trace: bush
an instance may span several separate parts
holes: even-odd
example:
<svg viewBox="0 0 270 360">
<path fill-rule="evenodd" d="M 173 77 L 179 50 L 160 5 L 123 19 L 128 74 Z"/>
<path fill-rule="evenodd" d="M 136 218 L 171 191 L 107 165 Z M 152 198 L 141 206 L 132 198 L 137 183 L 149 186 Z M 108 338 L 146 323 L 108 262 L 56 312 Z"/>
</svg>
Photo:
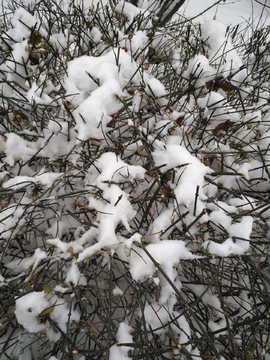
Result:
<svg viewBox="0 0 270 360">
<path fill-rule="evenodd" d="M 75 0 L 69 2 L 49 0 L 33 3 L 13 2 L 3 9 L 1 21 L 1 84 L 2 104 L 0 108 L 1 204 L 1 345 L 3 359 L 106 359 L 269 359 L 269 217 L 270 111 L 269 26 L 255 27 L 247 23 L 230 29 L 215 20 L 200 26 L 180 16 L 161 27 L 157 26 L 154 4 L 144 9 L 122 1 L 89 7 L 79 6 Z"/>
</svg>

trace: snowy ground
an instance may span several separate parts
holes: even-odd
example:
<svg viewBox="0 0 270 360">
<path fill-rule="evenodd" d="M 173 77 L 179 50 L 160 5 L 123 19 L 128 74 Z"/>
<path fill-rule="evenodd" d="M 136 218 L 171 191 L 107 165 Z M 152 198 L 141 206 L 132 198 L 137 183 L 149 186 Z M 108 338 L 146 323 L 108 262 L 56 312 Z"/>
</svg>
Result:
<svg viewBox="0 0 270 360">
<path fill-rule="evenodd" d="M 263 21 L 267 24 L 270 24 L 270 0 L 258 0 L 261 2 L 259 3 L 254 0 L 226 0 L 225 2 L 219 5 L 215 6 L 204 14 L 200 16 L 196 19 L 202 23 L 206 21 L 216 19 L 226 24 L 230 24 L 235 25 L 244 22 L 244 23 L 249 19 L 256 19 L 255 24 L 259 21 Z M 186 1 L 178 13 L 184 14 L 188 17 L 192 17 L 197 16 L 201 13 L 206 9 L 212 6 L 217 1 L 213 0 L 186 0 Z M 94 1 L 95 4 L 99 0 L 83 0 L 86 6 Z M 264 10 L 262 17 L 261 18 L 261 14 L 264 7 L 260 4 L 264 4 L 269 7 Z M 106 0 L 101 1 L 105 4 Z"/>
<path fill-rule="evenodd" d="M 213 0 L 187 0 L 178 12 L 188 17 L 197 17 L 196 20 L 202 23 L 215 19 L 220 21 L 225 24 L 230 24 L 235 25 L 240 23 L 244 23 L 249 19 L 255 19 L 255 24 L 261 22 L 270 25 L 270 0 L 258 0 L 259 2 L 255 0 L 227 0 L 223 3 L 215 6 L 202 15 L 200 15 L 204 10 L 212 6 L 217 1 Z M 78 2 L 83 1 L 86 7 L 94 3 L 96 4 L 99 0 L 78 0 Z M 104 0 L 101 2 L 104 4 L 108 1 Z M 4 5 L 7 0 L 3 0 Z M 265 8 L 262 4 L 266 4 Z M 264 11 L 262 13 L 263 7 Z"/>
<path fill-rule="evenodd" d="M 215 6 L 205 13 L 201 15 L 196 19 L 202 23 L 206 21 L 215 19 L 220 21 L 226 24 L 230 24 L 235 25 L 244 22 L 244 23 L 249 19 L 255 19 L 255 23 L 262 21 L 269 25 L 270 23 L 270 0 L 258 0 L 263 4 L 269 7 L 265 9 L 261 17 L 263 6 L 259 3 L 254 0 L 225 0 L 227 1 L 219 5 Z M 215 3 L 215 0 L 206 0 L 202 1 L 194 0 L 187 0 L 185 4 L 182 7 L 179 12 L 184 14 L 188 17 L 193 17 L 198 15 Z"/>
<path fill-rule="evenodd" d="M 227 0 L 223 3 L 215 6 L 205 13 L 197 18 L 197 21 L 203 23 L 206 21 L 215 19 L 220 21 L 226 24 L 230 24 L 235 25 L 244 22 L 244 23 L 249 19 L 256 19 L 255 24 L 259 21 L 265 22 L 266 24 L 270 24 L 270 0 L 259 0 L 260 3 L 254 0 Z M 197 16 L 201 13 L 206 9 L 210 7 L 218 1 L 215 0 L 186 0 L 186 1 L 178 13 L 184 14 L 188 17 L 192 17 Z M 93 2 L 97 4 L 98 0 L 84 0 L 85 5 L 87 6 Z M 266 7 L 262 14 L 263 7 L 262 3 L 266 5 Z M 102 0 L 103 4 L 107 1 L 106 0 Z"/>
</svg>

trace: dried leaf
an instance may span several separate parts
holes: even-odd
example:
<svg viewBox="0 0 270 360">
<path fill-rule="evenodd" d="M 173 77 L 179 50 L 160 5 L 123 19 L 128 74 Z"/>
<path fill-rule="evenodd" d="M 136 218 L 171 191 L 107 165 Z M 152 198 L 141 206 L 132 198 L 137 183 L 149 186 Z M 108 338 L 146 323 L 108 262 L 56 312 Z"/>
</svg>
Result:
<svg viewBox="0 0 270 360">
<path fill-rule="evenodd" d="M 54 311 L 56 303 L 57 303 L 58 299 L 53 303 L 54 304 L 44 310 L 40 315 L 40 316 L 44 316 L 44 315 L 52 313 Z"/>
</svg>

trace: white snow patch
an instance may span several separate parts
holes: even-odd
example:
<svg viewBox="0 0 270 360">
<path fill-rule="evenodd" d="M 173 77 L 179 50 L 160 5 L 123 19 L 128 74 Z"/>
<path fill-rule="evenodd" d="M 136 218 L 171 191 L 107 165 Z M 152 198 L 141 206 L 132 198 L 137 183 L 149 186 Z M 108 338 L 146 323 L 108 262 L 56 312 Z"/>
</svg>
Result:
<svg viewBox="0 0 270 360">
<path fill-rule="evenodd" d="M 131 335 L 132 327 L 127 324 L 128 323 L 122 322 L 121 322 L 118 329 L 116 337 L 117 341 L 117 344 L 113 345 L 110 349 L 110 360 L 127 360 L 131 358 L 128 355 L 128 351 L 133 349 L 129 346 L 117 346 L 125 343 L 132 344 L 133 340 Z"/>
<path fill-rule="evenodd" d="M 176 267 L 182 259 L 194 259 L 199 257 L 192 254 L 189 249 L 185 247 L 185 242 L 180 240 L 172 241 L 174 240 L 164 240 L 159 243 L 147 245 L 145 248 L 164 271 L 173 284 L 174 283 L 180 290 L 181 284 L 177 279 L 177 272 Z M 154 263 L 148 256 L 143 249 L 134 246 L 130 258 L 130 271 L 132 276 L 135 281 L 143 281 L 154 276 L 157 269 Z M 174 294 L 174 290 L 166 279 L 160 273 L 159 277 L 161 281 L 161 291 L 159 300 L 160 304 L 164 304 L 168 300 L 170 296 Z"/>
</svg>

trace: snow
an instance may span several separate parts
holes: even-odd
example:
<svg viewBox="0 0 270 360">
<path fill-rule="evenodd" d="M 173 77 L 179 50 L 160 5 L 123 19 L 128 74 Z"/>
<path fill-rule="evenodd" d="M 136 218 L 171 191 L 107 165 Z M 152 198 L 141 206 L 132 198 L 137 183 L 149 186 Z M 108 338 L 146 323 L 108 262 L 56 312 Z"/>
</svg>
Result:
<svg viewBox="0 0 270 360">
<path fill-rule="evenodd" d="M 259 202 L 251 196 L 243 198 L 235 195 L 240 180 L 247 181 L 264 177 L 261 158 L 244 159 L 254 145 L 253 139 L 265 154 L 264 161 L 269 165 L 270 130 L 267 123 L 269 108 L 259 109 L 267 103 L 266 95 L 243 113 L 235 102 L 230 104 L 230 91 L 221 86 L 216 89 L 207 86 L 219 77 L 240 87 L 240 99 L 244 100 L 253 90 L 252 86 L 246 87 L 245 82 L 251 79 L 244 54 L 237 51 L 227 26 L 229 21 L 234 23 L 239 15 L 231 17 L 231 8 L 251 2 L 240 0 L 239 4 L 227 1 L 203 16 L 207 21 L 200 25 L 201 39 L 204 45 L 204 53 L 192 56 L 180 75 L 192 86 L 194 93 L 182 96 L 172 109 L 167 109 L 169 92 L 150 66 L 143 71 L 134 55 L 146 47 L 149 41 L 146 29 L 151 26 L 151 21 L 146 22 L 128 38 L 124 32 L 118 31 L 120 46 L 102 51 L 101 55 L 94 56 L 82 55 L 68 62 L 62 85 L 66 102 L 72 111 L 72 120 L 64 121 L 65 106 L 60 100 L 55 102 L 61 110 L 55 120 L 49 120 L 36 139 L 28 128 L 24 132 L 6 131 L 0 142 L 3 164 L 0 176 L 5 193 L 13 190 L 11 204 L 4 204 L 0 214 L 1 239 L 14 241 L 24 226 L 35 219 L 29 219 L 30 209 L 38 204 L 33 188 L 38 185 L 44 188 L 41 200 L 47 203 L 55 202 L 48 211 L 38 210 L 38 218 L 42 218 L 42 240 L 29 246 L 32 251 L 28 257 L 6 261 L 5 267 L 15 273 L 23 273 L 25 283 L 30 281 L 43 260 L 64 262 L 63 285 L 57 284 L 50 294 L 40 291 L 24 292 L 17 297 L 15 313 L 18 323 L 29 333 L 45 332 L 51 342 L 60 339 L 60 333 L 55 335 L 49 321 L 41 322 L 42 312 L 48 308 L 52 310 L 46 313 L 65 333 L 68 323 L 80 320 L 80 314 L 64 299 L 57 296 L 54 292 L 67 293 L 74 286 L 88 286 L 82 263 L 98 255 L 102 257 L 104 267 L 116 253 L 126 265 L 134 282 L 152 281 L 158 288 L 158 303 L 148 301 L 144 309 L 146 325 L 158 329 L 155 333 L 164 333 L 159 324 L 170 321 L 170 314 L 177 315 L 179 344 L 190 341 L 191 331 L 186 317 L 175 312 L 176 290 L 182 292 L 181 268 L 186 260 L 197 260 L 205 256 L 218 257 L 241 256 L 248 253 L 254 224 L 252 216 L 241 215 L 241 211 L 257 208 Z M 20 60 L 29 56 L 27 48 L 31 27 L 38 26 L 43 37 L 48 35 L 38 20 L 22 8 L 15 11 L 8 35 L 17 42 L 10 42 L 12 58 L 0 65 L 0 70 L 12 84 L 18 84 L 29 106 L 49 104 L 54 101 L 49 92 L 57 90 L 51 81 L 43 92 L 37 80 L 30 85 L 25 79 L 25 69 Z M 130 347 L 132 340 L 132 327 L 121 321 L 116 335 L 117 343 L 110 348 L 110 360 L 127 360 Z M 205 305 L 214 308 L 213 313 L 220 321 L 209 320 L 208 325 L 213 332 L 226 326 L 219 299 L 203 286 L 197 285 L 190 289 L 201 298 Z M 225 141 L 219 143 L 219 135 L 230 131 L 232 124 L 238 124 L 240 129 L 233 134 L 242 147 L 243 163 L 235 162 L 234 148 Z M 129 27 L 136 16 L 147 14 L 145 1 L 141 9 L 121 0 L 114 10 L 126 18 Z M 125 132 L 138 134 L 133 142 L 126 144 L 124 135 L 108 127 L 115 114 L 126 109 Z M 140 108 L 151 100 L 165 110 L 140 123 Z M 60 52 L 68 43 L 66 29 L 64 33 L 52 35 L 51 44 Z M 66 162 L 61 157 L 68 154 L 72 167 L 54 173 L 54 161 Z M 192 137 L 192 128 L 197 115 L 204 127 L 200 138 Z M 214 240 L 206 233 L 202 241 L 195 244 L 203 226 L 211 228 L 218 237 Z M 102 151 L 94 161 L 85 149 L 95 143 Z M 149 214 L 151 218 L 145 232 L 133 221 L 142 209 L 146 212 L 135 221 L 143 223 Z M 91 38 L 96 44 L 103 41 L 100 29 L 93 27 L 90 32 Z M 84 208 L 88 225 L 84 227 L 85 219 L 74 220 L 77 208 Z M 221 202 L 217 195 L 219 185 L 228 189 L 229 196 Z M 36 157 L 43 158 L 46 165 L 33 168 L 29 164 Z M 119 151 L 114 149 L 108 135 L 111 130 L 110 136 L 121 139 Z M 73 203 L 67 196 L 74 191 L 84 192 L 83 199 L 80 194 Z M 151 214 L 147 207 L 155 196 L 157 207 Z M 197 2 L 196 11 L 207 8 L 209 1 Z M 13 96 L 12 86 L 5 85 L 1 92 Z M 131 96 L 127 86 L 135 87 L 134 95 L 128 105 L 124 102 Z M 124 296 L 125 292 L 115 285 L 113 296 Z M 63 184 L 69 176 L 77 179 L 75 185 Z M 218 151 L 231 154 L 221 160 L 215 155 Z M 169 236 L 175 228 L 181 234 L 174 240 Z M 195 358 L 200 353 L 189 345 L 187 348 Z M 190 0 L 183 9 L 187 15 L 194 0 Z M 88 164 L 81 164 L 81 154 L 90 158 Z M 8 280 L 0 274 L 1 286 L 8 284 Z M 35 72 L 38 67 L 27 65 L 29 72 Z M 186 231 L 193 240 L 189 244 L 185 239 Z M 207 163 L 203 157 L 206 152 L 212 156 Z M 147 192 L 147 202 L 141 205 L 141 200 Z M 270 187 L 267 181 L 262 187 L 268 192 Z M 256 17 L 259 8 L 257 4 L 252 15 Z M 242 17 L 250 16 L 249 10 L 244 10 Z M 261 210 L 266 217 L 268 205 Z M 238 174 L 228 177 L 227 170 Z M 19 194 L 25 190 L 25 196 L 22 201 Z M 217 185 L 209 184 L 207 176 Z M 151 146 L 145 148 L 146 139 Z M 167 197 L 165 185 L 170 189 Z M 193 254 L 200 249 L 200 256 Z M 145 92 L 145 96 L 141 95 L 141 87 Z M 223 176 L 214 175 L 223 171 Z M 67 241 L 70 230 L 72 237 Z M 149 161 L 150 171 L 146 170 Z M 226 16 L 221 15 L 227 9 Z"/>
<path fill-rule="evenodd" d="M 215 295 L 210 293 L 210 291 L 207 291 L 207 287 L 202 285 L 189 285 L 189 288 L 199 297 L 201 297 L 203 303 L 211 309 L 212 314 L 212 318 L 216 318 L 219 320 L 217 321 L 209 320 L 208 323 L 209 328 L 213 331 L 216 331 L 221 329 L 226 328 L 226 321 L 220 302 L 219 298 Z M 219 331 L 219 336 L 225 335 L 227 331 Z"/>
<path fill-rule="evenodd" d="M 65 80 L 65 85 L 67 92 L 67 98 L 76 108 L 74 115 L 76 120 L 79 139 L 86 140 L 89 138 L 103 138 L 103 130 L 111 119 L 113 114 L 121 109 L 122 104 L 116 97 L 122 97 L 126 95 L 122 90 L 136 71 L 137 67 L 136 63 L 132 62 L 131 58 L 124 50 L 114 49 L 105 55 L 97 57 L 83 56 L 73 60 L 68 65 L 68 75 Z M 132 78 L 134 84 L 138 83 L 138 75 Z M 121 67 L 114 64 L 117 58 Z"/>
<path fill-rule="evenodd" d="M 38 248 L 35 251 L 33 256 L 29 258 L 25 258 L 21 260 L 13 260 L 6 264 L 5 266 L 15 272 L 18 273 L 25 271 L 31 268 L 31 272 L 34 272 L 37 268 L 39 264 L 42 260 L 47 258 L 47 254 L 43 251 Z M 29 280 L 27 279 L 24 281 L 26 282 Z"/>
<path fill-rule="evenodd" d="M 48 301 L 44 292 L 31 292 L 16 300 L 16 305 L 15 314 L 19 323 L 29 332 L 38 332 L 46 329 L 46 324 L 42 324 L 38 322 L 37 317 L 40 314 L 48 307 L 50 306 Z"/>
<path fill-rule="evenodd" d="M 149 40 L 147 34 L 146 36 L 146 31 L 140 30 L 139 30 L 135 32 L 130 41 L 130 46 L 128 42 L 125 42 L 126 47 L 130 49 L 133 54 L 135 54 L 139 52 L 140 50 L 144 49 L 147 45 Z"/>
<path fill-rule="evenodd" d="M 70 306 L 63 300 L 52 294 L 47 294 L 43 291 L 38 292 L 34 291 L 16 299 L 16 306 L 15 313 L 18 323 L 23 326 L 26 331 L 30 333 L 36 333 L 41 331 L 45 331 L 51 341 L 57 341 L 60 337 L 60 332 L 55 333 L 51 327 L 50 323 L 46 320 L 43 324 L 38 317 L 42 316 L 44 311 L 58 324 L 62 331 L 66 331 L 68 321 L 79 321 L 80 317 L 79 313 L 77 311 L 70 309 Z"/>
<path fill-rule="evenodd" d="M 230 219 L 225 214 L 218 210 L 218 216 L 213 215 L 212 217 L 210 216 L 211 219 L 216 218 L 216 223 L 220 224 L 227 230 L 230 237 L 228 238 L 221 244 L 211 241 L 206 242 L 202 245 L 212 254 L 225 257 L 232 255 L 243 255 L 249 248 L 249 244 L 250 236 L 252 229 L 253 218 L 249 216 L 244 216 L 239 223 L 232 224 Z"/>
<path fill-rule="evenodd" d="M 214 68 L 209 64 L 209 60 L 206 56 L 199 54 L 201 55 L 197 55 L 189 61 L 188 67 L 186 71 L 183 74 L 184 77 L 188 79 L 192 77 L 196 78 L 195 79 L 195 84 L 199 87 L 203 86 L 204 85 L 215 77 L 215 73 Z"/>
<path fill-rule="evenodd" d="M 243 64 L 243 63 L 236 50 L 232 44 L 230 37 L 227 33 L 227 27 L 222 23 L 216 20 L 212 20 L 205 23 L 201 25 L 201 29 L 202 39 L 206 44 L 210 45 L 206 47 L 210 64 L 220 68 L 220 72 L 224 77 L 232 74 L 237 73 L 237 77 L 240 82 L 238 71 Z"/>
<path fill-rule="evenodd" d="M 103 191 L 103 199 L 98 199 L 94 196 L 89 196 L 89 209 L 97 209 L 98 213 L 96 221 L 99 225 L 100 229 L 99 233 L 97 237 L 98 243 L 87 248 L 79 254 L 77 262 L 80 262 L 92 256 L 102 248 L 114 248 L 119 242 L 115 230 L 118 224 L 122 223 L 125 227 L 127 231 L 130 231 L 129 223 L 135 215 L 136 213 L 129 200 L 129 196 L 126 192 L 121 190 L 117 183 L 125 182 L 129 179 L 144 179 L 145 169 L 140 166 L 129 165 L 120 159 L 113 153 L 105 153 L 96 161 L 96 166 L 91 169 L 86 179 L 86 186 L 95 186 Z M 79 242 L 83 243 L 86 236 L 85 233 Z M 94 230 L 90 230 L 91 234 Z"/>
<path fill-rule="evenodd" d="M 113 345 L 110 349 L 110 360 L 127 360 L 131 358 L 128 355 L 128 351 L 132 349 L 132 347 L 126 346 L 120 346 L 123 342 L 123 344 L 127 343 L 132 344 L 133 340 L 131 334 L 132 329 L 127 323 L 123 322 L 121 322 L 118 329 L 116 337 L 117 339 L 117 344 Z"/>
<path fill-rule="evenodd" d="M 44 150 L 43 148 L 47 142 L 52 136 L 55 131 L 55 126 L 53 130 L 49 129 L 44 131 L 44 138 L 36 142 L 32 142 L 25 140 L 17 134 L 11 132 L 6 135 L 7 139 L 5 143 L 5 151 L 6 155 L 5 161 L 12 167 L 16 161 L 21 160 L 25 162 L 29 161 L 32 158 L 38 153 L 39 156 L 46 157 L 48 156 L 53 159 L 64 154 L 67 154 L 75 144 L 75 139 L 67 142 L 65 132 L 67 132 L 67 124 L 62 124 L 62 133 L 56 133 L 56 135 L 51 141 L 51 148 Z M 41 179 L 45 177 L 45 175 L 38 178 Z M 71 136 L 75 133 L 71 132 Z"/>
<path fill-rule="evenodd" d="M 190 18 L 196 17 L 196 21 L 203 23 L 207 21 L 213 20 L 217 20 L 229 25 L 235 25 L 243 23 L 244 24 L 249 20 L 254 20 L 255 26 L 257 22 L 269 24 L 270 19 L 269 16 L 269 9 L 266 8 L 263 13 L 262 19 L 260 18 L 262 11 L 263 7 L 260 3 L 253 0 L 227 0 L 219 3 L 203 14 L 199 15 L 216 2 L 212 0 L 196 1 L 198 0 L 187 0 L 179 10 L 179 13 L 184 15 Z M 269 5 L 270 2 L 262 0 L 261 3 L 264 4 Z"/>
<path fill-rule="evenodd" d="M 69 284 L 80 285 L 85 286 L 87 285 L 87 281 L 85 277 L 83 276 L 79 270 L 77 263 L 76 265 L 76 260 L 73 260 L 71 265 L 68 270 L 66 276 L 66 283 Z"/>
<path fill-rule="evenodd" d="M 200 186 L 199 198 L 197 208 L 198 213 L 202 211 L 203 207 L 202 200 L 206 199 L 202 189 L 204 184 L 204 175 L 213 171 L 200 162 L 196 157 L 191 155 L 183 146 L 171 144 L 173 145 L 166 145 L 163 150 L 155 150 L 153 153 L 153 157 L 156 166 L 167 164 L 162 170 L 167 171 L 170 169 L 175 169 L 176 176 L 174 184 L 172 186 L 175 192 L 176 198 L 179 204 L 184 204 L 188 208 L 193 208 L 197 186 Z"/>
<path fill-rule="evenodd" d="M 83 250 L 83 247 L 77 242 L 76 241 L 67 243 L 62 241 L 58 238 L 55 238 L 51 239 L 47 239 L 46 242 L 47 244 L 55 247 L 59 250 L 59 256 L 61 256 L 60 254 L 63 253 L 64 253 L 64 258 L 66 257 L 67 253 L 73 252 L 75 253 L 79 252 Z"/>
<path fill-rule="evenodd" d="M 36 152 L 33 148 L 33 144 L 23 139 L 18 135 L 14 133 L 8 133 L 7 136 L 6 147 L 5 151 L 7 155 L 6 160 L 6 161 L 10 166 L 14 166 L 15 161 L 20 159 L 24 161 L 30 160 L 32 156 L 33 157 Z M 16 144 L 16 146 L 13 145 Z"/>
<path fill-rule="evenodd" d="M 159 243 L 147 245 L 145 248 L 165 272 L 169 279 L 179 288 L 181 287 L 181 283 L 175 280 L 177 277 L 177 265 L 181 259 L 193 259 L 198 258 L 197 256 L 192 254 L 185 246 L 185 241 L 180 241 L 164 240 Z M 153 276 L 157 270 L 155 265 L 145 252 L 143 249 L 134 247 L 130 259 L 130 271 L 132 276 L 135 281 L 142 281 Z M 159 304 L 164 304 L 175 292 L 167 280 L 160 276 L 160 279 L 162 283 L 161 292 L 159 300 Z"/>
<path fill-rule="evenodd" d="M 21 42 L 26 38 L 28 38 L 31 32 L 31 28 L 36 26 L 39 27 L 39 23 L 38 23 L 36 18 L 35 18 L 28 12 L 24 9 L 20 7 L 15 11 L 12 19 L 11 22 L 13 26 L 14 27 L 9 30 L 9 34 L 10 38 L 16 40 L 17 42 Z M 27 24 L 27 28 L 25 25 L 23 24 Z M 43 33 L 44 34 L 45 33 L 42 29 Z"/>
<path fill-rule="evenodd" d="M 55 181 L 64 174 L 60 173 L 44 173 L 45 168 L 42 170 L 41 170 L 39 174 L 36 175 L 31 177 L 25 176 L 17 176 L 7 181 L 3 184 L 3 188 L 7 188 L 11 187 L 14 189 L 18 189 L 21 187 L 25 186 L 27 182 L 37 183 L 39 182 L 47 188 L 50 188 Z"/>
<path fill-rule="evenodd" d="M 132 23 L 132 22 L 136 16 L 138 16 L 142 13 L 148 14 L 147 13 L 147 11 L 143 11 L 140 7 L 137 7 L 130 3 L 127 3 L 126 1 L 120 0 L 122 1 L 119 1 L 115 8 L 115 11 L 126 16 L 129 22 Z M 151 24 L 150 20 L 148 24 L 147 24 L 150 28 Z"/>
<path fill-rule="evenodd" d="M 118 287 L 115 287 L 113 290 L 113 295 L 116 296 L 122 296 L 124 294 L 122 290 Z"/>
<path fill-rule="evenodd" d="M 4 239 L 8 239 L 11 235 L 11 233 L 14 237 L 20 231 L 20 227 L 26 222 L 23 218 L 24 209 L 20 206 L 16 206 L 15 204 L 6 207 L 1 211 L 0 216 L 0 227 L 1 235 Z"/>
<path fill-rule="evenodd" d="M 153 78 L 148 81 L 147 86 L 149 87 L 149 91 L 148 88 L 146 91 L 151 94 L 152 93 L 154 93 L 155 96 L 158 97 L 166 96 L 167 95 L 167 91 L 165 90 L 165 86 L 157 79 Z"/>
<path fill-rule="evenodd" d="M 165 307 L 155 303 L 151 303 L 153 304 L 146 304 L 144 310 L 144 317 L 146 322 L 148 326 L 150 325 L 152 329 L 155 329 L 155 333 L 160 334 L 164 332 L 160 329 L 159 330 L 160 324 L 165 324 L 168 320 L 170 315 L 169 314 L 168 308 Z"/>
<path fill-rule="evenodd" d="M 163 334 L 164 330 L 166 331 L 170 331 L 173 329 L 175 333 L 179 334 L 178 341 L 178 347 L 181 348 L 182 344 L 189 342 L 191 337 L 191 332 L 189 324 L 184 315 L 180 315 L 180 313 L 171 309 L 171 308 L 165 305 L 161 306 L 161 305 L 153 302 L 145 305 L 144 310 L 144 318 L 148 328 L 156 334 Z M 192 356 L 195 360 L 199 355 L 199 350 L 195 347 L 192 348 L 191 344 L 187 344 L 189 345 L 185 345 L 187 351 L 189 351 Z M 180 351 L 176 348 L 174 352 L 175 355 L 180 355 Z M 177 320 L 175 322 L 171 322 L 172 317 Z M 169 321 L 170 325 L 166 325 Z"/>
</svg>

